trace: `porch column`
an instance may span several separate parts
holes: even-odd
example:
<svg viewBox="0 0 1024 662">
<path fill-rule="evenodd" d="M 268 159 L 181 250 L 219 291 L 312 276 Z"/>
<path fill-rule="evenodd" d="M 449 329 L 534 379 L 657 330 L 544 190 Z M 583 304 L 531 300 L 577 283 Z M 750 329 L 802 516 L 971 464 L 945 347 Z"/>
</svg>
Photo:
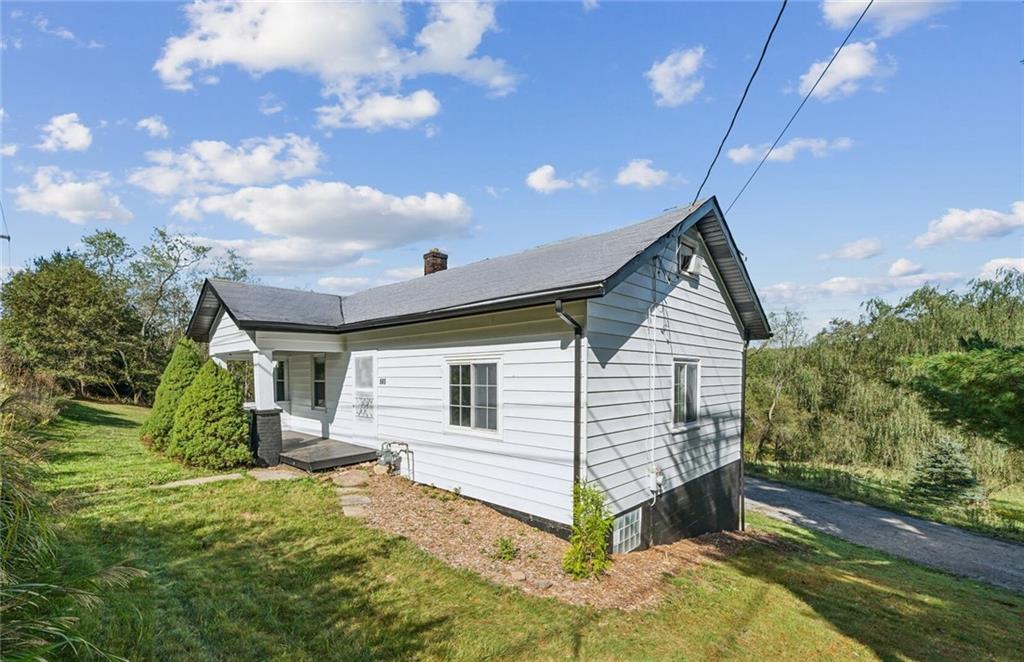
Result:
<svg viewBox="0 0 1024 662">
<path fill-rule="evenodd" d="M 252 424 L 252 441 L 257 463 L 266 466 L 278 465 L 282 441 L 282 433 L 280 412 L 275 403 L 274 364 L 271 351 L 264 352 L 260 351 L 252 354 L 254 377 L 253 385 L 255 405 Z"/>
</svg>

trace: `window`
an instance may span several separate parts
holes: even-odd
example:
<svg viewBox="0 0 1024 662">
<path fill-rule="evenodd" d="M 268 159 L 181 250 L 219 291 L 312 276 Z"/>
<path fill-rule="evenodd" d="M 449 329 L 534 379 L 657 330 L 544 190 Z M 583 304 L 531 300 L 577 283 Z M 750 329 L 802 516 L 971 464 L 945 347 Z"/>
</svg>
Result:
<svg viewBox="0 0 1024 662">
<path fill-rule="evenodd" d="M 635 549 L 640 546 L 641 523 L 641 511 L 639 508 L 619 516 L 614 520 L 612 548 L 613 553 L 624 553 Z"/>
<path fill-rule="evenodd" d="M 697 275 L 699 268 L 699 257 L 696 252 L 696 248 L 692 242 L 680 236 L 677 244 L 676 257 L 676 266 L 678 275 L 682 276 L 689 275 Z"/>
<path fill-rule="evenodd" d="M 326 404 L 326 361 L 325 356 L 313 356 L 313 374 L 312 407 L 317 408 L 325 408 Z"/>
<path fill-rule="evenodd" d="M 288 401 L 287 378 L 287 363 L 284 361 L 276 361 L 274 367 L 274 377 L 275 401 L 283 402 Z"/>
<path fill-rule="evenodd" d="M 678 426 L 694 423 L 698 421 L 700 404 L 700 381 L 699 361 L 691 359 L 677 359 L 674 365 L 673 396 L 673 423 Z"/>
<path fill-rule="evenodd" d="M 373 364 L 373 356 L 366 355 L 355 357 L 355 393 L 354 404 L 355 415 L 360 418 L 372 419 L 374 403 Z"/>
<path fill-rule="evenodd" d="M 449 365 L 449 425 L 484 430 L 497 430 L 498 409 L 497 386 L 497 363 L 462 363 Z"/>
</svg>

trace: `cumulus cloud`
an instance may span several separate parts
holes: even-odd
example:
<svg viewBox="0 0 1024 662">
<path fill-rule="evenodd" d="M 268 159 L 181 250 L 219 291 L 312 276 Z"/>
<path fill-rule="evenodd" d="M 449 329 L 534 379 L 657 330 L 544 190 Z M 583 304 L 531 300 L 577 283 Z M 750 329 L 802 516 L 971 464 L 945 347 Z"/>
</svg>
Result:
<svg viewBox="0 0 1024 662">
<path fill-rule="evenodd" d="M 582 0 L 582 8 L 585 13 L 589 13 L 599 7 L 599 0 Z"/>
<path fill-rule="evenodd" d="M 259 99 L 259 110 L 262 115 L 270 116 L 282 112 L 286 107 L 286 103 L 276 97 L 276 95 L 272 93 L 263 94 Z"/>
<path fill-rule="evenodd" d="M 417 265 L 415 266 L 403 267 L 387 269 L 384 273 L 387 278 L 396 281 L 401 281 L 410 280 L 423 275 L 423 265 Z"/>
<path fill-rule="evenodd" d="M 832 141 L 822 138 L 795 138 L 773 149 L 767 160 L 771 162 L 791 162 L 802 152 L 806 152 L 817 158 L 823 158 L 835 152 L 850 149 L 853 145 L 853 141 L 846 137 L 841 137 Z M 744 164 L 761 160 L 768 151 L 771 143 L 764 143 L 756 146 L 747 144 L 727 150 L 727 157 L 736 164 Z"/>
<path fill-rule="evenodd" d="M 995 279 L 999 274 L 999 270 L 1014 270 L 1024 272 L 1024 257 L 1005 257 L 1003 258 L 998 258 L 987 261 L 982 267 L 980 273 L 980 277 L 986 279 Z"/>
<path fill-rule="evenodd" d="M 644 189 L 662 185 L 668 180 L 669 172 L 654 168 L 650 159 L 633 159 L 618 171 L 615 182 L 623 186 L 633 186 Z"/>
<path fill-rule="evenodd" d="M 493 4 L 480 2 L 431 4 L 424 27 L 410 41 L 406 33 L 405 7 L 399 3 L 194 3 L 185 9 L 189 27 L 185 34 L 169 38 L 154 69 L 169 89 L 190 90 L 198 73 L 223 66 L 235 66 L 256 76 L 279 69 L 318 76 L 326 96 L 335 97 L 339 103 L 319 109 L 322 125 L 359 128 L 408 127 L 437 113 L 440 103 L 427 89 L 404 95 L 399 92 L 404 81 L 423 75 L 450 75 L 484 87 L 495 96 L 512 92 L 518 80 L 503 61 L 476 53 L 486 33 L 497 30 Z"/>
<path fill-rule="evenodd" d="M 354 277 L 331 276 L 318 279 L 317 284 L 325 291 L 341 295 L 345 295 L 368 288 L 371 279 L 364 277 Z"/>
<path fill-rule="evenodd" d="M 1024 226 L 1024 201 L 1017 201 L 1012 205 L 1009 213 L 981 208 L 967 210 L 951 208 L 941 217 L 930 222 L 927 231 L 915 238 L 914 245 L 923 248 L 954 240 L 967 241 L 975 241 L 1004 236 L 1015 230 Z"/>
<path fill-rule="evenodd" d="M 440 112 L 441 104 L 429 90 L 419 90 L 407 96 L 374 94 L 361 98 L 346 98 L 341 103 L 317 108 L 319 126 L 329 128 L 361 128 L 373 131 L 385 128 L 410 128 L 425 119 L 435 116 Z"/>
<path fill-rule="evenodd" d="M 951 2 L 943 1 L 917 0 L 913 1 L 899 0 L 876 0 L 863 21 L 874 25 L 879 37 L 888 37 L 951 6 Z M 821 5 L 823 17 L 831 28 L 848 30 L 860 15 L 867 3 L 865 0 L 824 0 Z"/>
<path fill-rule="evenodd" d="M 825 101 L 829 101 L 853 94 L 866 82 L 891 74 L 891 67 L 882 66 L 877 54 L 877 44 L 873 42 L 850 42 L 842 50 L 815 89 L 812 97 Z M 801 95 L 806 95 L 811 89 L 828 64 L 830 57 L 813 63 L 805 74 L 800 76 L 799 91 Z"/>
<path fill-rule="evenodd" d="M 18 210 L 59 217 L 76 224 L 81 224 L 91 220 L 102 221 L 130 221 L 134 215 L 121 204 L 120 198 L 105 191 L 111 180 L 107 173 L 95 173 L 81 180 L 72 173 L 53 166 L 39 167 L 34 174 L 31 187 L 23 185 L 13 189 Z"/>
<path fill-rule="evenodd" d="M 570 188 L 574 185 L 570 180 L 557 178 L 554 165 L 546 164 L 539 167 L 528 174 L 525 181 L 528 187 L 540 193 L 549 194 L 561 190 Z"/>
<path fill-rule="evenodd" d="M 704 88 L 704 80 L 699 74 L 703 63 L 705 51 L 703 46 L 699 45 L 688 49 L 675 50 L 663 60 L 655 63 L 645 74 L 658 106 L 674 107 L 693 101 Z"/>
<path fill-rule="evenodd" d="M 765 301 L 775 303 L 805 303 L 825 297 L 840 296 L 873 297 L 896 291 L 914 289 L 927 284 L 938 285 L 953 283 L 963 278 L 962 274 L 954 272 L 921 272 L 897 276 L 890 275 L 880 276 L 837 276 L 815 284 L 799 284 L 791 282 L 782 282 L 758 290 Z"/>
<path fill-rule="evenodd" d="M 153 137 L 165 138 L 169 136 L 169 129 L 161 117 L 157 115 L 153 115 L 139 120 L 136 125 L 136 129 L 144 130 Z"/>
<path fill-rule="evenodd" d="M 262 235 L 255 239 L 220 241 L 218 245 L 236 250 L 262 268 L 290 270 L 319 268 L 354 262 L 367 251 L 392 248 L 465 232 L 471 221 L 471 209 L 461 197 L 453 193 L 398 196 L 366 186 L 352 186 L 343 182 L 310 180 L 296 186 L 284 184 L 271 187 L 246 187 L 231 193 L 198 198 L 179 205 L 194 217 L 216 214 L 244 224 Z"/>
<path fill-rule="evenodd" d="M 234 147 L 222 141 L 205 140 L 193 142 L 182 151 L 160 150 L 146 152 L 146 158 L 153 165 L 133 171 L 128 178 L 130 182 L 160 196 L 185 195 L 223 191 L 225 186 L 241 186 L 270 183 L 314 174 L 323 156 L 317 143 L 307 138 L 292 134 L 281 137 L 249 138 Z"/>
<path fill-rule="evenodd" d="M 41 142 L 35 147 L 44 151 L 57 151 L 61 150 L 76 151 L 84 151 L 91 145 L 92 139 L 91 130 L 79 121 L 79 115 L 73 112 L 52 117 L 48 123 L 42 127 Z"/>
<path fill-rule="evenodd" d="M 4 143 L 0 148 L 0 156 L 9 157 L 15 156 L 19 148 L 17 144 Z"/>
<path fill-rule="evenodd" d="M 823 253 L 817 257 L 821 260 L 838 259 L 861 260 L 879 255 L 883 249 L 881 241 L 876 238 L 864 238 L 844 244 L 833 252 Z"/>
<path fill-rule="evenodd" d="M 923 272 L 923 266 L 906 258 L 899 258 L 891 264 L 887 272 L 890 277 L 899 277 L 915 275 L 919 274 Z"/>
</svg>

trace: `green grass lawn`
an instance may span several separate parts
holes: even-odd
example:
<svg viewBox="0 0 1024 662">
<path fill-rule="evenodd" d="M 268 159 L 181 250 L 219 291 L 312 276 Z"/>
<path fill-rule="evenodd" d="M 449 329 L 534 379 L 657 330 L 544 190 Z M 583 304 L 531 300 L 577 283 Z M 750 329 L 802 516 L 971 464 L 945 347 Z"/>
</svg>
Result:
<svg viewBox="0 0 1024 662">
<path fill-rule="evenodd" d="M 1024 542 L 1024 485 L 1014 485 L 990 494 L 987 509 L 965 508 L 916 502 L 907 499 L 904 488 L 905 482 L 901 475 L 876 469 L 799 463 L 748 463 L 745 468 L 749 474 L 783 482 L 798 487 L 814 490 L 931 520 L 1018 542 Z"/>
<path fill-rule="evenodd" d="M 61 497 L 64 514 L 59 550 L 70 574 L 77 575 L 124 562 L 149 572 L 126 588 L 105 591 L 103 606 L 82 618 L 81 633 L 107 651 L 133 659 L 484 659 L 709 659 L 1018 659 L 1024 647 L 1024 598 L 909 564 L 821 535 L 751 515 L 749 524 L 804 544 L 806 551 L 784 552 L 753 545 L 721 563 L 707 564 L 673 579 L 668 599 L 656 610 L 630 613 L 578 608 L 490 584 L 471 573 L 449 568 L 403 540 L 392 538 L 341 516 L 332 487 L 313 480 L 261 483 L 248 479 L 173 490 L 152 490 L 148 485 L 199 474 L 153 454 L 138 443 L 136 429 L 147 410 L 106 404 L 72 403 L 47 431 L 57 443 L 46 490 Z"/>
</svg>

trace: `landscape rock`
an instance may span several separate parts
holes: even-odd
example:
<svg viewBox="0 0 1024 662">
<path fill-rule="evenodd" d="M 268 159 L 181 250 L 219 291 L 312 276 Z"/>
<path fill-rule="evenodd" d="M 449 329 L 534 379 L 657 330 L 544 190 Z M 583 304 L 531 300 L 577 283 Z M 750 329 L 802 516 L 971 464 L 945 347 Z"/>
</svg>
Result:
<svg viewBox="0 0 1024 662">
<path fill-rule="evenodd" d="M 332 477 L 333 483 L 340 487 L 358 487 L 368 484 L 369 477 L 363 470 L 353 470 L 340 473 Z"/>
<path fill-rule="evenodd" d="M 525 572 L 518 570 L 516 570 L 511 572 L 511 578 L 516 581 L 525 581 L 527 577 Z"/>
<path fill-rule="evenodd" d="M 341 506 L 364 506 L 370 504 L 370 499 L 367 495 L 353 494 L 347 494 L 340 497 Z"/>
<path fill-rule="evenodd" d="M 385 475 L 389 473 L 389 467 L 382 465 L 378 464 L 374 466 L 373 470 L 376 475 Z"/>
<path fill-rule="evenodd" d="M 532 582 L 534 586 L 539 589 L 545 589 L 549 588 L 553 585 L 553 581 L 546 579 L 537 579 Z"/>
<path fill-rule="evenodd" d="M 355 494 L 365 494 L 365 492 L 362 488 L 356 487 L 339 487 L 335 489 L 335 493 L 340 496 L 344 495 Z"/>
<path fill-rule="evenodd" d="M 262 468 L 249 471 L 249 475 L 258 481 L 293 480 L 305 477 L 307 474 L 298 470 L 278 468 Z"/>
<path fill-rule="evenodd" d="M 362 519 L 366 518 L 368 514 L 367 510 L 364 506 L 355 505 L 351 506 L 345 506 L 343 509 L 344 516 Z"/>
</svg>

